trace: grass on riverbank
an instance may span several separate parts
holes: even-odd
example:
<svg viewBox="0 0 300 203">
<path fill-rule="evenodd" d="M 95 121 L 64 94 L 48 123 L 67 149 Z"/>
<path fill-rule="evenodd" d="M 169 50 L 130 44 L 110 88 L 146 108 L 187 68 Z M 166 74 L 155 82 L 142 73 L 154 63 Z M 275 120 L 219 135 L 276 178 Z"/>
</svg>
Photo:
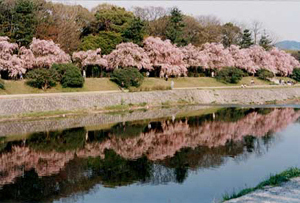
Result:
<svg viewBox="0 0 300 203">
<path fill-rule="evenodd" d="M 286 182 L 295 177 L 299 177 L 300 175 L 300 168 L 291 168 L 287 170 L 286 170 L 281 173 L 275 175 L 271 175 L 269 179 L 262 182 L 256 186 L 251 188 L 248 188 L 244 189 L 237 193 L 234 192 L 233 194 L 229 195 L 230 194 L 225 194 L 223 197 L 223 202 L 228 200 L 237 198 L 245 195 L 260 189 L 262 189 L 267 186 L 277 186 L 285 182 Z"/>
<path fill-rule="evenodd" d="M 5 80 L 5 90 L 0 89 L 0 95 L 11 94 L 25 94 L 48 93 L 75 92 L 101 91 L 106 91 L 119 90 L 119 87 L 114 83 L 109 80 L 109 78 L 86 78 L 83 88 L 63 88 L 59 83 L 57 86 L 47 90 L 43 90 L 31 87 L 27 85 L 25 80 L 19 81 Z M 239 86 L 242 84 L 250 85 L 252 78 L 254 81 L 255 85 L 270 85 L 270 82 L 261 80 L 256 77 L 245 77 L 237 84 L 225 84 L 218 81 L 214 78 L 206 77 L 183 77 L 179 78 L 169 79 L 169 82 L 161 78 L 145 78 L 145 79 L 141 87 L 137 91 L 165 90 L 170 89 L 170 85 L 172 80 L 174 81 L 174 87 L 177 88 L 200 87 L 198 88 L 204 87 Z M 288 81 L 293 79 L 281 78 Z"/>
</svg>

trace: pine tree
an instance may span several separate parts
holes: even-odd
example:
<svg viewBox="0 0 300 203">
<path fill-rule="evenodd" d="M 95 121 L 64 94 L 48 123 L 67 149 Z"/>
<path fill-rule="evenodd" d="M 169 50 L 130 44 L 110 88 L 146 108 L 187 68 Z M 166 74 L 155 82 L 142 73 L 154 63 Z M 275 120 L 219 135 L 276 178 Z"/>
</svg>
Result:
<svg viewBox="0 0 300 203">
<path fill-rule="evenodd" d="M 241 40 L 240 44 L 241 48 L 248 48 L 252 45 L 254 44 L 252 39 L 250 30 L 249 29 L 245 29 L 243 32 L 242 40 Z"/>
<path fill-rule="evenodd" d="M 183 29 L 185 26 L 184 22 L 183 21 L 183 16 L 181 12 L 178 8 L 174 8 L 171 10 L 171 14 L 166 30 L 166 37 L 171 40 L 171 42 L 180 46 L 182 46 L 187 45 L 187 41 L 184 39 L 183 34 Z"/>
<path fill-rule="evenodd" d="M 269 37 L 264 31 L 264 33 L 261 37 L 259 41 L 259 45 L 263 47 L 265 50 L 269 50 L 272 46 L 271 44 L 272 42 L 269 38 Z"/>
<path fill-rule="evenodd" d="M 145 23 L 139 18 L 134 18 L 130 23 L 128 28 L 123 32 L 122 37 L 123 37 L 125 42 L 133 42 L 133 43 L 141 45 L 145 34 Z"/>
<path fill-rule="evenodd" d="M 27 46 L 31 41 L 35 32 L 36 24 L 37 20 L 35 14 L 35 6 L 33 2 L 29 0 L 18 0 L 12 12 L 12 17 L 13 15 L 12 22 L 12 33 L 11 38 L 15 41 L 21 46 Z"/>
</svg>

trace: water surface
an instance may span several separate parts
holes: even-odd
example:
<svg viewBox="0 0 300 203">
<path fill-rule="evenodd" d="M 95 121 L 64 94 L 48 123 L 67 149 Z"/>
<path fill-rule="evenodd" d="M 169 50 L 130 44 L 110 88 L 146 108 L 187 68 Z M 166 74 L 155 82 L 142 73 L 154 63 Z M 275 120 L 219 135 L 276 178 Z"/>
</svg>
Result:
<svg viewBox="0 0 300 203">
<path fill-rule="evenodd" d="M 211 113 L 192 113 L 182 116 L 176 116 L 117 123 L 111 125 L 90 127 L 84 126 L 69 129 L 30 133 L 25 136 L 6 136 L 0 138 L 0 202 L 152 202 L 206 202 L 219 201 L 225 193 L 255 185 L 266 178 L 272 173 L 280 172 L 290 167 L 299 166 L 300 142 L 300 127 L 299 123 L 300 111 L 294 108 L 228 108 L 214 109 Z"/>
</svg>

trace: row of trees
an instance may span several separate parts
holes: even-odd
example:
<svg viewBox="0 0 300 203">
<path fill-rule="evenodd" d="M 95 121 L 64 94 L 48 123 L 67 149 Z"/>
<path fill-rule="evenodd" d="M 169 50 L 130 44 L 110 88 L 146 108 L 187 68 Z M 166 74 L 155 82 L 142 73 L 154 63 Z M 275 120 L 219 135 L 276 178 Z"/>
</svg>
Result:
<svg viewBox="0 0 300 203">
<path fill-rule="evenodd" d="M 76 6 L 53 3 L 51 1 L 39 0 L 0 0 L 0 36 L 7 36 L 19 46 L 24 46 L 28 48 L 34 38 L 46 40 L 53 40 L 56 44 L 60 44 L 61 49 L 67 53 L 71 54 L 75 51 L 81 51 L 94 50 L 100 47 L 103 54 L 107 55 L 114 50 L 117 45 L 123 42 L 132 42 L 142 46 L 143 39 L 147 36 L 159 37 L 164 40 L 168 39 L 179 46 L 184 46 L 190 43 L 195 46 L 199 46 L 206 43 L 221 43 L 226 47 L 233 45 L 239 45 L 244 48 L 259 43 L 267 48 L 271 45 L 271 41 L 267 35 L 263 32 L 263 28 L 261 24 L 257 22 L 252 24 L 248 29 L 231 22 L 223 23 L 215 17 L 209 16 L 190 16 L 183 14 L 178 8 L 166 9 L 159 7 L 134 7 L 129 11 L 117 6 L 106 4 L 101 4 L 94 8 L 90 11 L 80 6 Z"/>
<path fill-rule="evenodd" d="M 191 44 L 182 47 L 172 44 L 170 40 L 163 40 L 157 37 L 148 37 L 142 42 L 142 46 L 129 42 L 119 44 L 110 54 L 102 56 L 100 48 L 93 50 L 74 52 L 71 59 L 70 55 L 66 53 L 56 44 L 51 40 L 40 40 L 34 38 L 28 48 L 23 46 L 19 48 L 18 44 L 9 42 L 9 37 L 0 37 L 0 70 L 8 70 L 10 77 L 15 77 L 26 72 L 26 70 L 37 68 L 49 68 L 55 63 L 69 63 L 73 60 L 84 72 L 86 66 L 97 66 L 107 71 L 111 71 L 118 68 L 134 67 L 140 70 L 149 72 L 153 71 L 158 73 L 161 77 L 166 75 L 173 76 L 186 76 L 189 68 L 197 68 L 217 70 L 227 67 L 234 67 L 242 69 L 251 74 L 255 74 L 257 70 L 266 69 L 275 74 L 286 76 L 291 74 L 294 68 L 300 67 L 300 63 L 293 57 L 289 54 L 274 47 L 267 52 L 263 47 L 256 45 L 251 46 L 248 48 L 241 48 L 235 45 L 225 48 L 222 44 L 212 43 L 206 43 L 198 48 Z"/>
</svg>

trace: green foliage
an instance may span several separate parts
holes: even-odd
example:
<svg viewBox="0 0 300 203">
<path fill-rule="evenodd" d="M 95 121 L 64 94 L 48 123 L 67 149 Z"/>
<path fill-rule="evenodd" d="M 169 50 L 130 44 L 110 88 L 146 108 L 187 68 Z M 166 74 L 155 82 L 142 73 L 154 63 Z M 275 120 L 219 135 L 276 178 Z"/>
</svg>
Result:
<svg viewBox="0 0 300 203">
<path fill-rule="evenodd" d="M 45 151 L 51 151 L 64 152 L 70 150 L 77 150 L 83 147 L 85 143 L 86 130 L 83 128 L 72 128 L 74 129 L 69 129 L 61 131 L 46 132 L 36 133 L 32 134 L 27 141 L 28 145 L 32 148 L 36 150 Z"/>
<path fill-rule="evenodd" d="M 256 72 L 256 73 L 259 79 L 266 80 L 268 80 L 268 78 L 273 78 L 274 76 L 274 74 L 270 71 L 265 69 L 261 69 Z"/>
<path fill-rule="evenodd" d="M 270 48 L 271 50 L 272 44 L 271 45 L 272 41 L 270 40 L 268 35 L 267 34 L 263 34 L 260 39 L 259 41 L 259 45 L 263 47 L 264 49 L 268 51 Z"/>
<path fill-rule="evenodd" d="M 176 44 L 180 46 L 184 46 L 188 44 L 187 43 L 185 39 L 183 37 L 183 29 L 185 26 L 183 19 L 183 16 L 181 12 L 178 8 L 173 8 L 171 11 L 171 16 L 169 19 L 166 29 L 166 37 L 171 40 L 171 42 Z"/>
<path fill-rule="evenodd" d="M 235 84 L 239 82 L 242 78 L 244 76 L 244 72 L 241 70 L 237 68 L 231 67 L 227 67 L 222 69 L 217 72 L 216 79 L 222 82 L 226 83 L 230 83 Z"/>
<path fill-rule="evenodd" d="M 0 1 L 0 35 L 5 35 L 11 38 L 12 41 L 17 43 L 22 46 L 26 46 L 30 44 L 35 32 L 37 19 L 36 14 L 37 9 L 33 1 L 29 0 L 17 0 L 14 5 L 4 1 Z"/>
<path fill-rule="evenodd" d="M 130 22 L 134 19 L 134 17 L 133 13 L 125 10 L 125 8 L 120 7 L 112 5 L 104 4 L 98 6 L 95 16 L 96 20 L 95 24 L 96 28 L 93 29 L 96 30 L 96 33 L 100 31 L 113 31 L 118 33 L 122 33 L 128 27 Z"/>
<path fill-rule="evenodd" d="M 141 85 L 144 79 L 143 75 L 135 68 L 127 68 L 123 69 L 115 69 L 112 75 L 111 80 L 119 85 L 119 86 L 127 88 L 132 87 L 130 86 L 138 87 Z"/>
<path fill-rule="evenodd" d="M 222 42 L 224 46 L 225 47 L 229 47 L 234 44 L 238 44 L 239 41 L 241 37 L 241 29 L 237 26 L 232 23 L 227 23 L 222 26 Z"/>
<path fill-rule="evenodd" d="M 57 81 L 58 81 L 59 75 L 56 70 L 52 69 L 36 69 L 29 71 L 26 75 L 26 76 L 29 80 L 28 79 L 27 84 L 33 87 L 39 88 L 44 90 L 49 88 L 55 86 Z"/>
<path fill-rule="evenodd" d="M 125 124 L 121 123 L 119 123 L 113 126 L 110 130 L 110 131 L 114 136 L 125 137 L 123 138 L 134 137 L 138 136 L 143 132 L 144 132 L 147 127 L 148 124 L 146 123 L 138 123 L 126 122 Z"/>
<path fill-rule="evenodd" d="M 240 44 L 241 48 L 248 48 L 254 44 L 252 39 L 251 32 L 249 29 L 245 29 L 243 32 L 242 40 L 241 40 Z"/>
<path fill-rule="evenodd" d="M 295 68 L 294 70 L 293 68 L 292 76 L 291 77 L 298 82 L 300 81 L 300 68 Z"/>
<path fill-rule="evenodd" d="M 290 54 L 294 57 L 296 57 L 294 58 L 300 62 L 300 51 L 294 51 Z"/>
<path fill-rule="evenodd" d="M 5 89 L 5 85 L 3 80 L 0 79 L 0 89 Z"/>
<path fill-rule="evenodd" d="M 101 179 L 105 184 L 106 186 L 113 187 L 131 184 L 137 181 L 143 181 L 151 176 L 151 168 L 152 164 L 148 161 L 146 157 L 144 157 L 134 160 L 127 160 L 123 158 L 112 150 L 105 150 L 105 159 L 97 158 L 88 158 L 89 168 L 94 171 L 98 171 L 99 174 L 101 174 Z"/>
<path fill-rule="evenodd" d="M 141 45 L 145 34 L 145 23 L 139 18 L 134 18 L 130 23 L 128 28 L 123 32 L 122 36 L 126 42 L 133 42 L 133 43 Z"/>
<path fill-rule="evenodd" d="M 84 81 L 83 75 L 82 77 L 80 70 L 76 67 L 76 66 L 72 64 L 68 64 L 68 65 L 64 74 L 62 77 L 61 82 L 62 87 L 66 88 L 67 87 L 83 87 Z"/>
<path fill-rule="evenodd" d="M 53 64 L 51 68 L 52 69 L 56 71 L 58 75 L 57 81 L 61 81 L 62 77 L 65 73 L 67 69 L 69 66 L 69 65 L 73 65 L 71 64 Z"/>
<path fill-rule="evenodd" d="M 52 67 L 52 69 L 56 71 L 58 73 L 58 77 L 57 80 L 61 82 L 62 87 L 66 88 L 67 87 L 83 87 L 84 81 L 84 79 L 78 67 L 73 64 L 53 64 Z"/>
<path fill-rule="evenodd" d="M 102 54 L 106 55 L 116 48 L 116 45 L 120 44 L 123 40 L 123 39 L 120 33 L 117 33 L 109 31 L 102 31 L 98 33 L 100 34 L 94 35 L 91 34 L 91 35 L 84 37 L 80 46 L 80 49 L 85 51 L 88 50 L 94 50 L 98 48 L 101 48 Z"/>
<path fill-rule="evenodd" d="M 261 189 L 266 186 L 277 186 L 285 182 L 286 182 L 292 178 L 300 176 L 300 169 L 298 168 L 291 168 L 279 174 L 273 175 L 271 175 L 269 179 L 264 181 L 256 186 L 256 187 L 244 189 L 238 193 L 234 193 L 231 195 L 225 194 L 223 197 L 223 201 L 225 201 L 243 196 L 257 190 Z"/>
</svg>

